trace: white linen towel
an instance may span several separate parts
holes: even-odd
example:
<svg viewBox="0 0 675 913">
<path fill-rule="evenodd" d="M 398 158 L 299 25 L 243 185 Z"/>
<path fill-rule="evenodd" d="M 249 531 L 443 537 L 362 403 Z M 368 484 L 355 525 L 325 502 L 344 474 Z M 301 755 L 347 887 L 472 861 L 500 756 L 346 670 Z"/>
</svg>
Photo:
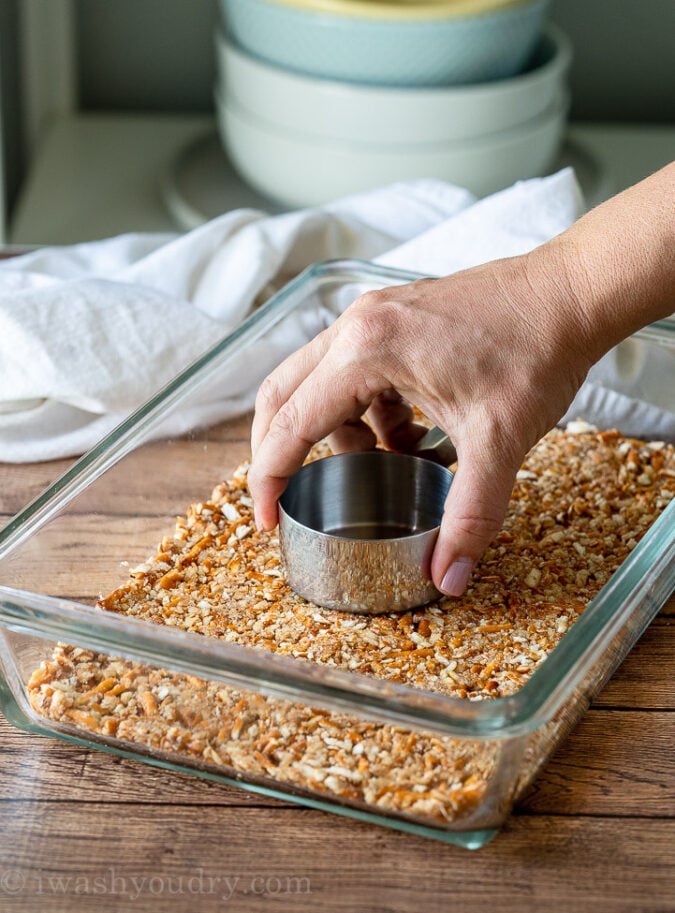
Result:
<svg viewBox="0 0 675 913">
<path fill-rule="evenodd" d="M 83 453 L 172 377 L 237 325 L 259 302 L 310 263 L 323 259 L 356 257 L 439 276 L 498 257 L 524 253 L 567 228 L 581 212 L 582 201 L 572 171 L 566 169 L 551 177 L 523 182 L 477 203 L 467 191 L 431 179 L 409 182 L 346 198 L 324 207 L 271 217 L 254 210 L 235 210 L 185 235 L 135 234 L 62 248 L 45 248 L 0 264 L 0 461 L 15 462 L 52 459 Z M 626 433 L 675 438 L 672 397 L 675 356 L 665 351 L 658 366 L 641 352 L 641 345 L 630 341 L 631 357 L 612 352 L 593 372 L 569 414 L 602 423 L 619 424 Z M 217 385 L 196 398 L 163 432 L 179 433 L 201 423 L 219 421 L 251 407 L 259 382 L 280 360 L 320 330 L 331 316 L 320 309 L 290 321 Z"/>
</svg>

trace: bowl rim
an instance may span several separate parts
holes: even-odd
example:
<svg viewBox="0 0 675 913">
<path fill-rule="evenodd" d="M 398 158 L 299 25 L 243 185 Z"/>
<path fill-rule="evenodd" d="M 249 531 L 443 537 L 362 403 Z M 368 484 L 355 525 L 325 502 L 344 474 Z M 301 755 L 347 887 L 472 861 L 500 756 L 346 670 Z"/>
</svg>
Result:
<svg viewBox="0 0 675 913">
<path fill-rule="evenodd" d="M 318 468 L 317 464 L 330 461 L 330 469 L 339 464 L 359 462 L 380 462 L 384 459 L 395 461 L 402 465 L 415 465 L 428 464 L 424 471 L 434 473 L 448 482 L 448 489 L 454 479 L 454 472 L 445 466 L 415 454 L 377 449 L 368 451 L 357 451 L 338 453 L 304 464 L 289 480 L 288 486 L 279 497 L 279 515 L 288 521 L 320 539 L 359 543 L 370 542 L 387 542 L 391 543 L 419 541 L 440 529 L 440 521 L 433 525 L 402 536 L 389 536 L 382 539 L 368 539 L 352 537 L 318 528 L 298 518 L 297 513 L 292 511 L 288 502 L 293 492 L 293 483 L 297 486 L 300 475 L 309 476 L 314 473 L 326 471 L 326 466 Z"/>
<path fill-rule="evenodd" d="M 320 14 L 344 18 L 381 21 L 424 21 L 455 18 L 468 18 L 476 16 L 505 13 L 518 8 L 536 7 L 549 2 L 549 0 L 378 0 L 374 2 L 370 0 L 258 0 L 259 3 L 267 4 L 313 15 Z"/>
<path fill-rule="evenodd" d="M 265 60 L 247 51 L 233 41 L 219 28 L 215 34 L 216 52 L 224 60 L 230 58 L 256 70 L 265 77 L 284 81 L 285 85 L 325 94 L 342 95 L 348 98 L 360 95 L 365 99 L 370 98 L 375 103 L 403 96 L 413 101 L 448 99 L 459 101 L 463 99 L 472 100 L 526 89 L 557 74 L 562 78 L 569 69 L 573 58 L 572 42 L 563 30 L 549 22 L 543 30 L 535 49 L 539 48 L 544 41 L 552 44 L 552 55 L 540 65 L 513 76 L 501 79 L 446 86 L 401 86 L 369 84 L 305 74 L 290 70 Z M 222 66 L 218 75 L 218 83 L 224 83 Z"/>
</svg>

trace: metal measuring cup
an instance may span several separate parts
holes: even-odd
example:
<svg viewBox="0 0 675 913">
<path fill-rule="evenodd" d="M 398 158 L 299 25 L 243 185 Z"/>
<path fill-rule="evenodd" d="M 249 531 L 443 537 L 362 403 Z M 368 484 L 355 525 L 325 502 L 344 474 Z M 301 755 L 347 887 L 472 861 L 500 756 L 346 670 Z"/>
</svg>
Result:
<svg viewBox="0 0 675 913">
<path fill-rule="evenodd" d="M 307 464 L 291 479 L 279 502 L 280 546 L 288 583 L 296 593 L 321 606 L 366 615 L 406 610 L 426 603 L 440 596 L 430 576 L 430 559 L 439 530 L 444 504 L 454 474 L 446 467 L 456 461 L 456 451 L 445 433 L 433 427 L 420 441 L 412 456 L 381 450 L 336 455 Z"/>
</svg>

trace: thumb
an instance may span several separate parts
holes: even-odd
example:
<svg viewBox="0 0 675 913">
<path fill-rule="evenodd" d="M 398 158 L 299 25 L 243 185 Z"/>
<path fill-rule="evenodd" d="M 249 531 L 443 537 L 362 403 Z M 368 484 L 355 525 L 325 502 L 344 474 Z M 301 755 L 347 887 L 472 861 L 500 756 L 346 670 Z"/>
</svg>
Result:
<svg viewBox="0 0 675 913">
<path fill-rule="evenodd" d="M 459 596 L 464 593 L 473 568 L 502 525 L 513 487 L 518 465 L 503 460 L 499 454 L 473 453 L 469 450 L 466 454 L 459 453 L 459 464 L 445 503 L 443 519 L 431 562 L 432 577 L 438 589 L 446 595 Z"/>
</svg>

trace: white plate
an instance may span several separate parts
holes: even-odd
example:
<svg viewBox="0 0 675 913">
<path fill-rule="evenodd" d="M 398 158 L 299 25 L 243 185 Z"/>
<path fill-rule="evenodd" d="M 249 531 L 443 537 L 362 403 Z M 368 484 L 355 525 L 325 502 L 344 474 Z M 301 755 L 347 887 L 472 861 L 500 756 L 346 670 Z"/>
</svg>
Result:
<svg viewBox="0 0 675 913">
<path fill-rule="evenodd" d="M 162 199 L 177 227 L 182 230 L 191 230 L 228 211 L 239 208 L 257 208 L 274 215 L 287 209 L 254 191 L 237 175 L 229 161 L 215 132 L 210 132 L 186 146 L 173 161 L 161 180 Z M 564 143 L 551 172 L 566 166 L 574 167 L 588 206 L 596 206 L 616 191 L 612 181 L 595 154 L 578 141 L 568 139 Z"/>
</svg>

